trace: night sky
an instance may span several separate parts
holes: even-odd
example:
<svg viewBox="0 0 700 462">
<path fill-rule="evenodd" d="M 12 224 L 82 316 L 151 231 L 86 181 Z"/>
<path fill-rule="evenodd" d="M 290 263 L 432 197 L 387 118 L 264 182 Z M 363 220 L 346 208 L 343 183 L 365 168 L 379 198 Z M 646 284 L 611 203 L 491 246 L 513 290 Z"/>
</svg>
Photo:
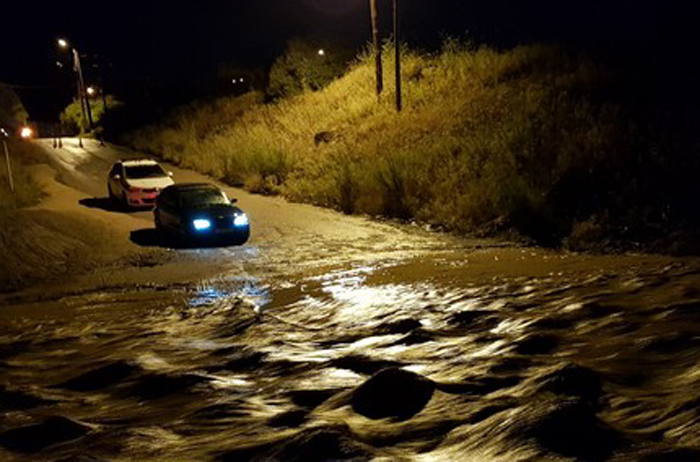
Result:
<svg viewBox="0 0 700 462">
<path fill-rule="evenodd" d="M 170 96 L 173 103 L 205 95 L 215 84 L 217 69 L 224 64 L 253 68 L 266 68 L 283 52 L 285 41 L 291 37 L 310 37 L 358 48 L 370 40 L 368 0 L 203 0 L 192 2 L 153 0 L 109 2 L 89 2 L 84 0 L 40 2 L 14 2 L 0 6 L 0 81 L 14 85 L 35 121 L 55 118 L 59 109 L 70 100 L 74 78 L 69 67 L 59 68 L 55 61 L 66 61 L 66 55 L 55 46 L 57 37 L 66 37 L 86 56 L 84 66 L 89 69 L 99 58 L 105 71 L 106 87 L 123 99 L 136 99 L 145 88 Z M 493 0 L 486 2 L 463 0 L 401 0 L 403 40 L 425 49 L 435 49 L 445 36 L 468 37 L 477 42 L 504 47 L 537 41 L 570 43 L 576 46 L 621 47 L 638 48 L 688 42 L 695 34 L 697 12 L 690 1 L 680 0 L 558 0 Z M 385 36 L 390 33 L 390 0 L 377 0 L 383 15 Z M 94 71 L 87 80 L 97 80 Z"/>
</svg>

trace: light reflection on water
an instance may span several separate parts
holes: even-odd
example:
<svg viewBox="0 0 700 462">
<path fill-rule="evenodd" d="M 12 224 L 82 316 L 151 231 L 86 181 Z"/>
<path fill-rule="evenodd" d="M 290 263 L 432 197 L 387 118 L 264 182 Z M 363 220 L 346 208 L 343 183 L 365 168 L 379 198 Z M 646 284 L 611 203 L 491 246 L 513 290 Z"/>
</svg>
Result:
<svg viewBox="0 0 700 462">
<path fill-rule="evenodd" d="M 613 427 L 622 440 L 643 439 L 643 445 L 620 444 L 589 460 L 608 460 L 616 454 L 637 460 L 643 449 L 697 444 L 697 422 L 681 409 L 699 400 L 700 318 L 692 307 L 700 305 L 691 289 L 700 287 L 700 273 L 676 267 L 617 274 L 594 269 L 572 276 L 502 277 L 497 280 L 461 280 L 443 268 L 464 271 L 464 265 L 435 265 L 435 277 L 412 283 L 403 282 L 401 264 L 370 266 L 281 280 L 229 275 L 176 291 L 85 294 L 54 302 L 54 306 L 24 306 L 5 313 L 5 329 L 0 337 L 0 386 L 35 397 L 58 401 L 6 412 L 0 434 L 57 413 L 100 427 L 79 440 L 43 450 L 44 460 L 59 460 L 79 454 L 110 460 L 251 460 L 234 456 L 236 448 L 260 445 L 258 460 L 266 460 L 269 441 L 280 449 L 310 429 L 342 428 L 349 439 L 361 443 L 376 460 L 436 461 L 449 460 L 572 460 L 537 432 L 539 428 L 571 428 L 581 433 L 582 445 L 595 446 L 585 435 L 599 435 L 592 426 Z M 376 421 L 357 415 L 346 402 L 351 391 L 387 365 L 397 365 L 440 383 L 425 409 L 406 422 Z M 25 462 L 36 457 L 0 451 L 0 458 Z M 576 394 L 586 392 L 603 394 L 595 403 Z M 678 286 L 688 287 L 686 298 L 679 300 Z M 572 402 L 577 405 L 569 415 L 560 410 Z M 50 313 L 52 309 L 67 313 L 60 320 Z M 89 374 L 97 370 L 103 374 L 99 380 Z M 664 429 L 659 436 L 646 427 Z"/>
</svg>

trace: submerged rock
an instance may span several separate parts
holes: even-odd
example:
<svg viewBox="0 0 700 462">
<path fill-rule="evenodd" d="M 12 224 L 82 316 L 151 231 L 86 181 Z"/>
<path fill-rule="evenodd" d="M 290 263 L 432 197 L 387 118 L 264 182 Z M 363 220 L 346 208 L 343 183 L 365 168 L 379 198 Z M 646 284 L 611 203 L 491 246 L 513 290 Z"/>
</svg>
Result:
<svg viewBox="0 0 700 462">
<path fill-rule="evenodd" d="M 299 409 L 295 409 L 280 414 L 273 417 L 268 421 L 268 426 L 276 428 L 292 428 L 299 427 L 308 420 L 308 411 Z"/>
<path fill-rule="evenodd" d="M 305 430 L 288 439 L 251 447 L 232 450 L 221 455 L 218 460 L 222 462 L 239 462 L 243 461 L 256 462 L 363 462 L 372 460 L 372 452 L 362 444 L 354 440 L 345 427 L 325 427 Z"/>
<path fill-rule="evenodd" d="M 310 462 L 345 461 L 360 462 L 372 460 L 372 454 L 354 440 L 344 431 L 334 428 L 320 428 L 303 432 L 283 448 L 278 457 L 279 461 L 300 462 Z"/>
<path fill-rule="evenodd" d="M 522 378 L 518 376 L 492 377 L 487 376 L 462 382 L 449 382 L 436 384 L 437 389 L 443 392 L 453 394 L 486 395 L 501 389 L 513 387 L 521 382 Z"/>
<path fill-rule="evenodd" d="M 524 432 L 526 436 L 532 438 L 544 449 L 563 456 L 573 458 L 578 461 L 606 461 L 617 450 L 626 444 L 622 435 L 599 420 L 593 407 L 581 401 L 567 401 L 530 423 L 528 427 Z"/>
<path fill-rule="evenodd" d="M 0 444 L 9 450 L 17 452 L 30 453 L 38 452 L 47 447 L 52 445 L 77 439 L 87 434 L 92 429 L 87 425 L 62 416 L 53 416 L 41 423 L 9 430 L 0 435 Z"/>
<path fill-rule="evenodd" d="M 670 448 L 646 454 L 639 459 L 639 462 L 670 462 L 693 461 L 700 460 L 700 448 Z"/>
<path fill-rule="evenodd" d="M 420 328 L 415 330 L 411 332 L 403 338 L 397 341 L 392 345 L 404 345 L 408 346 L 420 344 L 430 342 L 435 340 L 432 334 L 424 329 Z"/>
<path fill-rule="evenodd" d="M 495 326 L 498 323 L 497 312 L 492 310 L 468 310 L 453 314 L 449 321 L 452 324 L 464 328 L 473 328 L 488 329 Z"/>
<path fill-rule="evenodd" d="M 517 353 L 525 355 L 534 355 L 547 354 L 552 352 L 559 346 L 559 338 L 551 335 L 534 335 L 519 342 L 515 349 Z"/>
<path fill-rule="evenodd" d="M 197 375 L 191 374 L 172 376 L 160 374 L 150 374 L 140 378 L 138 382 L 131 388 L 130 395 L 143 400 L 147 400 L 158 399 L 172 394 L 184 392 L 193 387 L 208 382 L 207 378 Z"/>
<path fill-rule="evenodd" d="M 602 388 L 602 382 L 599 376 L 593 370 L 580 366 L 570 364 L 545 376 L 540 386 L 540 390 L 547 391 L 557 394 L 581 398 L 590 402 L 597 402 L 603 393 Z"/>
<path fill-rule="evenodd" d="M 75 377 L 55 386 L 57 388 L 61 388 L 74 391 L 90 391 L 103 389 L 116 384 L 122 381 L 139 370 L 138 366 L 125 362 L 117 362 L 87 372 L 79 376 Z"/>
<path fill-rule="evenodd" d="M 516 357 L 506 357 L 496 364 L 495 364 L 489 368 L 489 372 L 494 374 L 498 374 L 515 372 L 519 372 L 527 369 L 531 367 L 533 363 L 530 359 L 526 358 Z"/>
<path fill-rule="evenodd" d="M 11 390 L 0 384 L 0 410 L 8 409 L 17 410 L 29 409 L 48 404 L 54 403 L 55 401 L 42 398 L 21 391 Z"/>
<path fill-rule="evenodd" d="M 372 419 L 393 418 L 399 420 L 407 420 L 420 412 L 431 399 L 436 386 L 434 382 L 420 375 L 398 368 L 388 368 L 377 373 L 352 392 L 350 403 L 354 411 L 364 416 Z"/>
<path fill-rule="evenodd" d="M 377 333 L 381 335 L 390 334 L 405 334 L 422 327 L 422 324 L 417 320 L 409 318 L 391 322 L 385 323 L 377 327 Z"/>
<path fill-rule="evenodd" d="M 398 367 L 402 365 L 401 363 L 395 361 L 375 359 L 364 355 L 349 355 L 331 360 L 329 364 L 333 367 L 337 368 L 350 370 L 356 373 L 369 375 L 374 374 L 384 369 L 394 367 Z"/>
<path fill-rule="evenodd" d="M 326 401 L 332 396 L 337 393 L 337 390 L 293 390 L 288 393 L 288 395 L 294 404 L 305 409 L 314 409 Z"/>
</svg>

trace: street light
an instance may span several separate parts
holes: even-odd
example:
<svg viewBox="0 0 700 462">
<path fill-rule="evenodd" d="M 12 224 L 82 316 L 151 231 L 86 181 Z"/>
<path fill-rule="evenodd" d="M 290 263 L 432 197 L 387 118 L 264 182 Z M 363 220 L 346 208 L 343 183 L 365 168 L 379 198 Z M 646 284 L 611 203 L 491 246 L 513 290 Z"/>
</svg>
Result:
<svg viewBox="0 0 700 462">
<path fill-rule="evenodd" d="M 94 96 L 96 93 L 96 91 L 94 87 L 90 86 L 86 89 L 88 95 L 90 96 Z"/>
<path fill-rule="evenodd" d="M 325 54 L 326 54 L 324 49 L 319 49 L 318 51 L 318 55 L 321 56 L 325 56 Z"/>
<path fill-rule="evenodd" d="M 83 116 L 83 120 L 87 119 L 90 130 L 93 126 L 93 123 L 91 109 L 87 99 L 83 75 L 79 52 L 76 47 L 72 47 L 66 39 L 60 38 L 57 41 L 59 47 L 65 49 L 71 49 L 73 58 L 73 69 L 76 73 L 78 90 L 78 96 L 81 106 L 81 111 Z M 79 135 L 79 144 L 82 148 L 82 139 Z"/>
</svg>

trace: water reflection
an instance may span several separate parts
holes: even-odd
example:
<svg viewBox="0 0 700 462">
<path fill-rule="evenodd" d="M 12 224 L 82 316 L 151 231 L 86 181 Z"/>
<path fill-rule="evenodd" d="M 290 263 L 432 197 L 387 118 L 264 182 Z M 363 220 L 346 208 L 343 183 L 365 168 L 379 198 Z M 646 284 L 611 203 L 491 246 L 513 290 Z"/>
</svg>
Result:
<svg viewBox="0 0 700 462">
<path fill-rule="evenodd" d="M 281 460 L 311 443 L 322 457 L 338 460 L 630 460 L 698 444 L 695 411 L 700 373 L 700 271 L 690 263 L 679 266 L 599 267 L 593 264 L 570 272 L 543 269 L 538 276 L 500 275 L 492 278 L 465 272 L 469 267 L 446 259 L 341 268 L 313 275 L 254 277 L 239 272 L 171 290 L 87 293 L 51 301 L 4 308 L 0 341 L 0 441 L 0 460 L 34 461 L 38 455 L 11 451 L 4 444 L 17 430 L 58 415 L 90 425 L 89 433 L 39 451 L 42 460 L 67 460 L 80 454 L 95 460 Z M 422 410 L 406 421 L 373 420 L 354 412 L 349 403 L 353 392 L 378 371 L 396 366 L 415 373 L 435 383 L 436 391 Z"/>
</svg>

